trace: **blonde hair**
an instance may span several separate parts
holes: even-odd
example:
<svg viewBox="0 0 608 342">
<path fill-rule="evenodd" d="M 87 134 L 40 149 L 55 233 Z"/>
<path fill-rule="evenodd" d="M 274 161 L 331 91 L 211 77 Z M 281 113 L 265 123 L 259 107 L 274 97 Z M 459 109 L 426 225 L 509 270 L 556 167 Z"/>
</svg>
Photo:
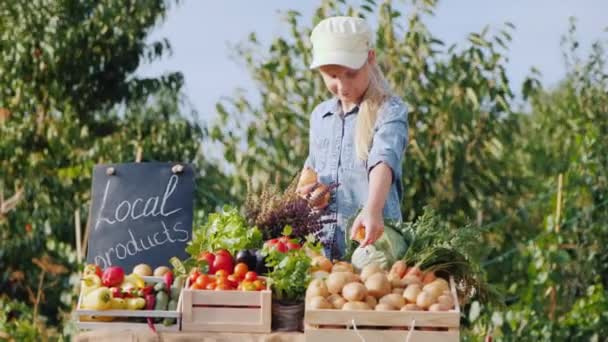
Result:
<svg viewBox="0 0 608 342">
<path fill-rule="evenodd" d="M 370 82 L 359 108 L 356 125 L 355 140 L 356 153 L 358 158 L 362 160 L 367 160 L 371 146 L 376 122 L 379 110 L 384 103 L 391 95 L 390 87 L 378 65 L 374 63 L 370 65 Z"/>
</svg>

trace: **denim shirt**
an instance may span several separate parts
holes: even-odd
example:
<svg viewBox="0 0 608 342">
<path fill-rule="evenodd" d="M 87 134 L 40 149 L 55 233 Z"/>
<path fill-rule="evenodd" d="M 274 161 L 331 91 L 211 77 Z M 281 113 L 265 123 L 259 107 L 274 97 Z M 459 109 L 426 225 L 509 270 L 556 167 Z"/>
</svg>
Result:
<svg viewBox="0 0 608 342">
<path fill-rule="evenodd" d="M 331 258 L 341 259 L 345 249 L 345 236 L 350 230 L 349 222 L 367 202 L 369 188 L 369 172 L 379 163 L 384 162 L 392 169 L 393 178 L 383 211 L 384 219 L 401 220 L 400 202 L 402 191 L 402 163 L 408 139 L 407 108 L 399 97 L 394 96 L 387 99 L 379 109 L 372 142 L 367 161 L 359 159 L 356 154 L 355 135 L 358 107 L 344 115 L 338 98 L 330 99 L 318 105 L 311 114 L 309 136 L 309 154 L 304 166 L 316 170 L 320 183 L 329 184 L 335 183 L 339 185 L 332 194 L 328 212 L 336 219 L 336 223 L 324 226 L 326 242 L 324 241 L 326 255 Z"/>
</svg>

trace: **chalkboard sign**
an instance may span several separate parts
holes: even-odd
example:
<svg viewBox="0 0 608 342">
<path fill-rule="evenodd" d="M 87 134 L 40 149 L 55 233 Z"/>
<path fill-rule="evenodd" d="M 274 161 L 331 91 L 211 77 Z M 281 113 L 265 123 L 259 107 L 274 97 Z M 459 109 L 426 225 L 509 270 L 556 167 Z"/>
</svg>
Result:
<svg viewBox="0 0 608 342">
<path fill-rule="evenodd" d="M 96 264 L 103 268 L 111 266 L 121 266 L 128 274 L 138 263 L 145 263 L 154 268 L 163 265 L 168 266 L 170 257 L 176 256 L 183 259 L 187 256 L 185 249 L 187 242 L 191 240 L 192 228 L 194 185 L 194 173 L 191 164 L 156 163 L 134 163 L 99 165 L 95 166 L 93 173 L 92 198 L 87 257 L 87 262 Z"/>
</svg>

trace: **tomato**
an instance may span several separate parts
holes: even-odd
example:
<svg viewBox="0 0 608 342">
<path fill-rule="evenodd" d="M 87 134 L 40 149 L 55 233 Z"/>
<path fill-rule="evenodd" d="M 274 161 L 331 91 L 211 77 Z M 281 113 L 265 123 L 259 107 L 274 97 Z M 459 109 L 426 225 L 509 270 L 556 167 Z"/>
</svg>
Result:
<svg viewBox="0 0 608 342">
<path fill-rule="evenodd" d="M 241 285 L 243 291 L 255 291 L 257 290 L 256 286 L 252 281 L 246 280 L 242 282 Z"/>
<path fill-rule="evenodd" d="M 204 288 L 207 290 L 214 290 L 216 288 L 216 284 L 215 282 L 211 282 Z"/>
<path fill-rule="evenodd" d="M 257 273 L 253 271 L 248 271 L 245 276 L 245 280 L 248 281 L 252 282 L 256 280 L 257 278 Z"/>
<path fill-rule="evenodd" d="M 120 286 L 124 279 L 125 274 L 122 268 L 117 266 L 112 266 L 105 269 L 102 276 L 102 284 L 106 287 L 113 287 Z"/>
<path fill-rule="evenodd" d="M 98 265 L 94 264 L 89 264 L 85 266 L 83 273 L 84 276 L 92 274 L 94 274 L 102 278 L 102 274 L 103 274 L 101 269 Z"/>
<path fill-rule="evenodd" d="M 195 283 L 196 280 L 201 273 L 196 269 L 193 269 L 190 273 L 189 277 L 189 281 L 191 285 Z"/>
<path fill-rule="evenodd" d="M 288 250 L 300 249 L 302 247 L 298 244 L 290 241 L 286 243 L 285 242 L 285 247 L 286 246 Z"/>
<path fill-rule="evenodd" d="M 237 277 L 242 279 L 249 270 L 248 265 L 244 263 L 240 263 L 236 265 L 234 269 L 234 275 Z"/>
<path fill-rule="evenodd" d="M 290 241 L 290 238 L 287 236 L 283 236 L 279 238 L 278 241 L 284 243 L 284 244 Z"/>
<path fill-rule="evenodd" d="M 234 266 L 232 257 L 228 254 L 229 255 L 223 254 L 218 254 L 215 258 L 212 269 L 213 269 L 213 274 L 217 273 L 220 270 L 224 270 L 226 273 L 226 275 L 231 274 L 233 270 Z"/>
<path fill-rule="evenodd" d="M 216 271 L 215 274 L 216 277 L 224 277 L 224 278 L 228 276 L 230 274 L 224 269 L 220 269 Z"/>
<path fill-rule="evenodd" d="M 266 289 L 266 285 L 264 281 L 260 279 L 258 279 L 253 282 L 253 283 L 256 287 L 256 290 L 259 291 Z"/>
<path fill-rule="evenodd" d="M 204 274 L 200 274 L 202 275 L 199 275 L 195 282 L 195 285 L 196 283 L 198 287 L 203 289 L 210 283 L 210 279 L 208 275 Z"/>
<path fill-rule="evenodd" d="M 275 249 L 281 253 L 285 253 L 289 250 L 288 249 L 285 243 L 281 242 L 279 242 L 274 246 L 274 250 Z"/>
<path fill-rule="evenodd" d="M 227 278 L 227 280 L 232 287 L 235 288 L 237 287 L 240 281 L 240 278 L 233 274 L 234 275 L 229 275 Z"/>
</svg>

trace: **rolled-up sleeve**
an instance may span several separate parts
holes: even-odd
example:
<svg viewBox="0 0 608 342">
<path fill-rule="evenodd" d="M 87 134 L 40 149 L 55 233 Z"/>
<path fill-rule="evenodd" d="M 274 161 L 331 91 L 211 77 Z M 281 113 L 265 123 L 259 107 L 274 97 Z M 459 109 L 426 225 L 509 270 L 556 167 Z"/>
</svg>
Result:
<svg viewBox="0 0 608 342">
<path fill-rule="evenodd" d="M 367 163 L 368 170 L 368 175 L 374 167 L 383 162 L 391 168 L 393 177 L 392 182 L 401 177 L 402 173 L 402 163 L 408 140 L 407 110 L 404 104 L 395 109 L 383 114 L 387 114 L 379 117 L 379 121 L 376 126 L 372 142 L 372 146 L 370 150 Z"/>
</svg>

